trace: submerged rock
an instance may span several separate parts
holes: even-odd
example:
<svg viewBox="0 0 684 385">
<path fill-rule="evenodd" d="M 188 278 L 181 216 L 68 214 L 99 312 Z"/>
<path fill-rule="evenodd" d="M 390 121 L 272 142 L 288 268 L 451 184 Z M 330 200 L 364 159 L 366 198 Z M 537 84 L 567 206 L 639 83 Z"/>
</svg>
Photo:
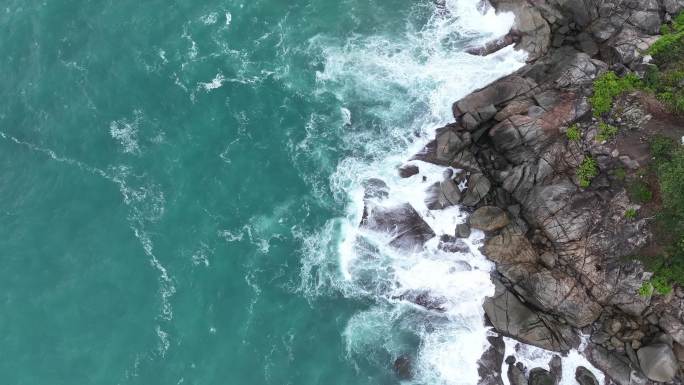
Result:
<svg viewBox="0 0 684 385">
<path fill-rule="evenodd" d="M 394 361 L 393 368 L 398 378 L 402 380 L 409 380 L 413 377 L 412 366 L 410 357 L 406 355 L 402 355 Z"/>
</svg>

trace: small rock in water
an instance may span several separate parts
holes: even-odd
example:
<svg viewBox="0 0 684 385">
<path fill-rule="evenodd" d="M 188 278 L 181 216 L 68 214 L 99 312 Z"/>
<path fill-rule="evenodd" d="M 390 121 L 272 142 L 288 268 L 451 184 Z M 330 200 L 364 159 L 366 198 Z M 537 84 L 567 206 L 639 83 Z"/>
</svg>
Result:
<svg viewBox="0 0 684 385">
<path fill-rule="evenodd" d="M 505 359 L 506 364 L 511 365 L 515 364 L 516 360 L 516 358 L 514 356 L 510 355 Z"/>
<path fill-rule="evenodd" d="M 461 238 L 466 238 L 470 237 L 471 231 L 470 227 L 467 223 L 463 223 L 456 226 L 456 230 L 455 233 L 456 237 Z"/>
<path fill-rule="evenodd" d="M 578 366 L 575 373 L 575 377 L 577 381 L 580 385 L 599 385 L 598 381 L 592 372 L 586 368 L 582 366 Z"/>
<path fill-rule="evenodd" d="M 556 379 L 554 375 L 550 372 L 544 369 L 540 368 L 535 368 L 530 371 L 529 378 L 529 385 L 555 385 Z"/>
<path fill-rule="evenodd" d="M 395 360 L 393 365 L 395 373 L 400 379 L 404 380 L 408 380 L 412 378 L 412 374 L 411 361 L 410 357 L 406 355 L 402 355 Z"/>
<path fill-rule="evenodd" d="M 407 164 L 409 165 L 404 165 L 399 168 L 399 174 L 401 178 L 408 178 L 418 174 L 419 172 L 419 167 L 415 165 Z"/>
</svg>

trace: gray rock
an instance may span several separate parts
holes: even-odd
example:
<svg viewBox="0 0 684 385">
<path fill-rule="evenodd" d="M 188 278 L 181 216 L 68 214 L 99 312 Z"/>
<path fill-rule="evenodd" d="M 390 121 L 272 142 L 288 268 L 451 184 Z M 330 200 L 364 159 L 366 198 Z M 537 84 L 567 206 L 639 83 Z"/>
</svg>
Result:
<svg viewBox="0 0 684 385">
<path fill-rule="evenodd" d="M 505 349 L 505 345 L 502 336 L 495 337 L 491 336 L 486 338 L 490 344 L 490 346 L 482 355 L 478 362 L 478 373 L 480 376 L 480 380 L 477 385 L 502 385 L 501 371 Z"/>
<path fill-rule="evenodd" d="M 507 374 L 509 381 L 511 385 L 528 385 L 528 381 L 523 372 L 522 369 L 515 365 L 509 365 L 508 367 Z"/>
<path fill-rule="evenodd" d="M 647 378 L 643 376 L 639 370 L 631 364 L 629 359 L 624 355 L 613 353 L 598 345 L 591 345 L 585 353 L 592 364 L 604 373 L 619 385 L 645 385 L 647 382 Z"/>
<path fill-rule="evenodd" d="M 389 189 L 386 183 L 379 179 L 375 178 L 366 179 L 362 184 L 364 188 L 364 199 L 383 199 L 389 196 Z"/>
<path fill-rule="evenodd" d="M 535 368 L 530 371 L 529 376 L 529 385 L 555 385 L 556 379 L 554 375 L 550 372 L 544 369 L 540 368 Z"/>
<path fill-rule="evenodd" d="M 418 213 L 410 204 L 406 203 L 395 207 L 371 206 L 367 206 L 364 210 L 364 217 L 360 226 L 376 231 L 390 234 L 394 237 L 390 243 L 391 246 L 404 249 L 410 249 L 420 247 L 427 241 L 435 236 L 434 232 Z"/>
<path fill-rule="evenodd" d="M 418 174 L 419 172 L 419 167 L 415 165 L 409 165 L 404 165 L 399 168 L 399 174 L 401 178 L 410 178 L 410 177 Z"/>
<path fill-rule="evenodd" d="M 677 373 L 679 365 L 671 347 L 663 343 L 658 343 L 640 348 L 637 352 L 637 354 L 642 371 L 650 380 L 661 382 L 668 382 L 672 381 Z"/>
<path fill-rule="evenodd" d="M 660 317 L 658 324 L 662 330 L 669 334 L 679 345 L 684 345 L 684 324 L 678 319 L 670 313 L 663 313 Z"/>
<path fill-rule="evenodd" d="M 570 328 L 532 310 L 520 301 L 515 295 L 505 288 L 501 282 L 494 280 L 496 291 L 494 297 L 485 299 L 484 309 L 494 328 L 500 332 L 526 343 L 554 351 L 566 351 L 578 344 L 578 338 Z"/>
<path fill-rule="evenodd" d="M 575 373 L 575 377 L 577 381 L 580 385 L 600 385 L 593 373 L 586 368 L 582 366 L 578 366 Z"/>
<path fill-rule="evenodd" d="M 455 118 L 459 118 L 467 113 L 473 113 L 490 105 L 495 106 L 512 99 L 529 91 L 535 85 L 527 79 L 517 76 L 509 76 L 499 80 L 480 90 L 470 94 L 454 104 L 453 109 Z"/>
<path fill-rule="evenodd" d="M 495 231 L 505 227 L 511 222 L 504 210 L 494 206 L 485 206 L 476 210 L 469 218 L 469 225 L 473 228 L 485 231 Z"/>
<path fill-rule="evenodd" d="M 483 174 L 479 173 L 473 173 L 468 179 L 467 188 L 465 192 L 461 203 L 465 206 L 471 207 L 475 206 L 488 194 L 491 189 L 491 183 L 487 177 Z"/>
<path fill-rule="evenodd" d="M 461 238 L 469 238 L 471 233 L 471 229 L 469 225 L 467 223 L 457 224 L 455 233 L 456 237 Z"/>
</svg>

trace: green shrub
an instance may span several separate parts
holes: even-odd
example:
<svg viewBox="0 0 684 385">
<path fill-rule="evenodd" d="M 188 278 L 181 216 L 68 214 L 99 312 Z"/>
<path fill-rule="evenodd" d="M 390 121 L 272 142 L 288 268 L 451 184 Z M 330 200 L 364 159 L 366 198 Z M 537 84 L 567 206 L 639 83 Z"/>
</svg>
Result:
<svg viewBox="0 0 684 385">
<path fill-rule="evenodd" d="M 616 136 L 618 132 L 618 128 L 614 126 L 608 124 L 604 122 L 599 122 L 598 133 L 596 139 L 599 143 L 610 140 Z"/>
<path fill-rule="evenodd" d="M 662 276 L 654 276 L 651 280 L 651 284 L 656 292 L 660 294 L 665 295 L 669 294 L 672 290 L 672 285 L 666 277 Z"/>
<path fill-rule="evenodd" d="M 613 177 L 618 180 L 620 181 L 624 181 L 626 178 L 626 171 L 624 168 L 620 167 L 618 168 L 616 168 L 613 172 Z"/>
<path fill-rule="evenodd" d="M 580 141 L 581 139 L 581 132 L 578 125 L 577 124 L 573 124 L 573 125 L 569 127 L 566 133 L 567 138 L 571 141 Z"/>
<path fill-rule="evenodd" d="M 637 216 L 637 210 L 633 208 L 628 208 L 625 212 L 624 214 L 625 218 L 630 219 L 635 219 Z"/>
<path fill-rule="evenodd" d="M 631 200 L 634 202 L 642 204 L 648 203 L 653 199 L 653 194 L 649 186 L 643 181 L 639 180 L 631 183 L 627 189 L 628 194 Z"/>
<path fill-rule="evenodd" d="M 684 149 L 680 149 L 673 152 L 670 160 L 661 164 L 658 169 L 658 174 L 663 204 L 666 209 L 673 211 L 684 217 Z"/>
<path fill-rule="evenodd" d="M 578 168 L 576 174 L 578 178 L 580 187 L 585 188 L 589 187 L 592 180 L 599 174 L 598 163 L 590 156 L 586 156 L 581 163 Z"/>
<path fill-rule="evenodd" d="M 638 290 L 638 294 L 644 297 L 648 297 L 652 295 L 654 290 L 653 285 L 648 281 L 642 284 L 642 285 Z"/>
<path fill-rule="evenodd" d="M 675 149 L 677 144 L 673 139 L 660 135 L 655 135 L 650 141 L 650 150 L 651 154 L 657 165 L 661 164 L 666 161 L 669 160 L 672 154 Z"/>
<path fill-rule="evenodd" d="M 639 78 L 634 74 L 629 74 L 622 78 L 618 77 L 615 73 L 611 71 L 600 76 L 594 81 L 593 88 L 594 93 L 590 100 L 593 110 L 594 115 L 598 117 L 603 114 L 609 112 L 613 104 L 614 98 L 627 91 L 631 91 L 640 84 Z"/>
</svg>

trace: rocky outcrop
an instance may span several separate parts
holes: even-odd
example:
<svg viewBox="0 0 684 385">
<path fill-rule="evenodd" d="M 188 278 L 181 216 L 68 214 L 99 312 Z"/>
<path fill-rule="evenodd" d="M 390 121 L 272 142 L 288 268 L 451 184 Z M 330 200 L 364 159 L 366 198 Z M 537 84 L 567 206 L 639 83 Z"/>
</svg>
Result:
<svg viewBox="0 0 684 385">
<path fill-rule="evenodd" d="M 496 330 L 523 342 L 549 350 L 558 351 L 566 351 L 578 345 L 579 341 L 569 326 L 560 323 L 557 319 L 536 312 L 525 304 L 500 282 L 495 280 L 496 291 L 495 295 L 485 301 L 484 308 L 488 318 Z"/>
<path fill-rule="evenodd" d="M 684 350 L 684 294 L 681 290 L 664 299 L 637 295 L 640 286 L 652 276 L 641 265 L 628 259 L 651 241 L 651 232 L 648 218 L 626 218 L 625 211 L 634 207 L 624 186 L 612 171 L 619 169 L 633 170 L 646 165 L 650 159 L 637 151 L 623 153 L 613 140 L 596 140 L 600 122 L 592 116 L 589 100 L 594 80 L 607 70 L 643 75 L 649 63 L 641 55 L 657 38 L 660 24 L 684 8 L 684 0 L 629 0 L 491 0 L 496 10 L 515 13 L 517 26 L 509 37 L 472 53 L 481 54 L 511 43 L 529 53 L 527 66 L 456 101 L 452 107 L 455 122 L 437 131 L 436 139 L 413 158 L 461 170 L 433 187 L 429 207 L 436 209 L 458 204 L 476 209 L 467 222 L 473 228 L 487 232 L 482 252 L 496 264 L 494 279 L 497 293 L 483 304 L 488 318 L 497 331 L 529 344 L 560 352 L 578 344 L 578 330 L 591 334 L 591 345 L 586 351 L 592 362 L 620 385 L 676 380 L 680 365 L 676 352 Z M 619 100 L 604 119 L 634 136 L 645 135 L 643 128 L 652 117 L 634 94 Z M 595 177 L 581 182 L 576 169 L 588 157 L 596 164 Z M 586 370 L 577 370 L 577 380 L 584 385 L 594 385 L 597 379 Z M 515 371 L 520 369 L 510 364 L 508 374 L 512 384 L 528 382 Z M 661 332 L 670 335 L 675 344 L 650 342 Z M 583 135 L 570 141 L 566 133 L 573 124 Z M 464 237 L 469 229 L 461 224 L 453 233 Z"/>
</svg>

